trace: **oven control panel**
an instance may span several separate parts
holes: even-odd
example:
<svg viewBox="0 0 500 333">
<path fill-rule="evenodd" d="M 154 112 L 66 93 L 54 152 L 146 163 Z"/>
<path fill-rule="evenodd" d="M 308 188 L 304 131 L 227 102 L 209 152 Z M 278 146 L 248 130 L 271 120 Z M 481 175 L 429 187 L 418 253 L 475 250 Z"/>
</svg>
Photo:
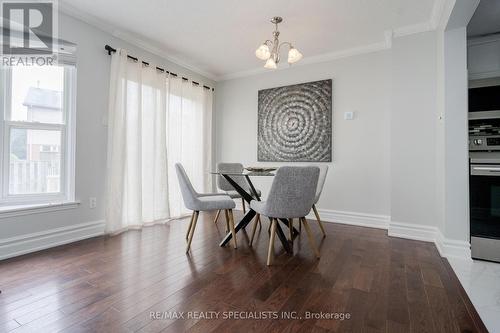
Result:
<svg viewBox="0 0 500 333">
<path fill-rule="evenodd" d="M 500 150 L 500 135 L 498 136 L 470 136 L 469 139 L 469 150 L 472 151 L 489 151 Z"/>
</svg>

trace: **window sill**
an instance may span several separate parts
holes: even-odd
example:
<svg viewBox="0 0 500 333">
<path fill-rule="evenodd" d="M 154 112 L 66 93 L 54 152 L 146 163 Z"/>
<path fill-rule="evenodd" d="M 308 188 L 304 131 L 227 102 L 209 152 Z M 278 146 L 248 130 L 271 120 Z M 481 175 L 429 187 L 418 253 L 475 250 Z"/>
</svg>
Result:
<svg viewBox="0 0 500 333">
<path fill-rule="evenodd" d="M 8 218 L 13 217 L 27 215 L 42 213 L 57 211 L 73 209 L 77 208 L 80 204 L 80 201 L 73 201 L 69 202 L 50 203 L 42 204 L 26 204 L 18 205 L 0 206 L 0 219 Z"/>
</svg>

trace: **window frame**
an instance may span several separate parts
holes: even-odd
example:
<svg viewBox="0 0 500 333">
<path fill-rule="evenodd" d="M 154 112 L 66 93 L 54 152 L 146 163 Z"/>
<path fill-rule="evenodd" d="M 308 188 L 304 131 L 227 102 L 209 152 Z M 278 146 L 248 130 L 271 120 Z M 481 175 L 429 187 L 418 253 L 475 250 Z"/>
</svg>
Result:
<svg viewBox="0 0 500 333">
<path fill-rule="evenodd" d="M 65 202 L 71 202 L 75 200 L 75 166 L 76 102 L 76 63 L 62 63 L 57 65 L 64 68 L 64 79 L 62 117 L 62 122 L 59 124 L 11 120 L 12 76 L 12 67 L 2 67 L 0 75 L 0 104 L 2 108 L 0 116 L 0 128 L 1 132 L 0 139 L 0 207 L 19 204 L 49 204 Z M 55 193 L 9 194 L 10 166 L 10 137 L 12 129 L 43 130 L 56 130 L 61 132 L 60 153 L 60 191 Z"/>
</svg>

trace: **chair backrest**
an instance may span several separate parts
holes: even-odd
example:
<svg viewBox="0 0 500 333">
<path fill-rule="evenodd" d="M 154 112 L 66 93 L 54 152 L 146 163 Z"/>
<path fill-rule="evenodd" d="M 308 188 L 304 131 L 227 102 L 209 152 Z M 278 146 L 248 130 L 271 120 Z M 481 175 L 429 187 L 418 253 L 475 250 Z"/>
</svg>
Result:
<svg viewBox="0 0 500 333">
<path fill-rule="evenodd" d="M 326 179 L 326 178 L 328 171 L 328 165 L 318 165 L 320 172 L 315 196 L 314 203 L 315 204 L 318 202 L 322 192 Z"/>
<path fill-rule="evenodd" d="M 241 163 L 217 163 L 217 172 L 237 173 L 241 173 L 245 170 Z M 234 191 L 234 188 L 223 176 L 219 175 L 217 177 L 217 184 L 219 189 L 225 191 Z M 231 178 L 241 187 L 245 190 L 248 190 L 249 186 L 244 176 L 238 177 L 240 176 L 231 176 Z"/>
<path fill-rule="evenodd" d="M 186 208 L 193 210 L 195 210 L 196 204 L 198 198 L 198 194 L 193 187 L 188 177 L 184 168 L 181 163 L 176 163 L 175 166 L 181 192 Z"/>
<path fill-rule="evenodd" d="M 285 166 L 279 168 L 273 181 L 268 197 L 266 201 L 265 214 L 270 217 L 281 218 L 294 218 L 303 217 L 307 215 L 311 209 L 315 196 L 320 170 L 317 166 L 307 166 L 303 167 L 295 166 Z"/>
</svg>

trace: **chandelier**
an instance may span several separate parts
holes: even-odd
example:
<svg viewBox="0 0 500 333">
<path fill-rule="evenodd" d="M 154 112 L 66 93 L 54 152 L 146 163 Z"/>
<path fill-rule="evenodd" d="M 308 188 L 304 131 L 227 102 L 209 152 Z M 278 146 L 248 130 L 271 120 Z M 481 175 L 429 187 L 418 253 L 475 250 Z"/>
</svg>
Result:
<svg viewBox="0 0 500 333">
<path fill-rule="evenodd" d="M 264 67 L 270 69 L 276 69 L 277 65 L 280 61 L 280 51 L 281 47 L 285 45 L 289 47 L 288 56 L 288 63 L 292 64 L 299 61 L 304 56 L 289 42 L 285 42 L 279 43 L 279 37 L 280 33 L 278 30 L 278 24 L 283 21 L 283 17 L 276 16 L 271 19 L 271 23 L 275 24 L 275 29 L 273 33 L 273 41 L 267 40 L 255 51 L 256 57 L 262 60 L 266 60 Z"/>
</svg>

